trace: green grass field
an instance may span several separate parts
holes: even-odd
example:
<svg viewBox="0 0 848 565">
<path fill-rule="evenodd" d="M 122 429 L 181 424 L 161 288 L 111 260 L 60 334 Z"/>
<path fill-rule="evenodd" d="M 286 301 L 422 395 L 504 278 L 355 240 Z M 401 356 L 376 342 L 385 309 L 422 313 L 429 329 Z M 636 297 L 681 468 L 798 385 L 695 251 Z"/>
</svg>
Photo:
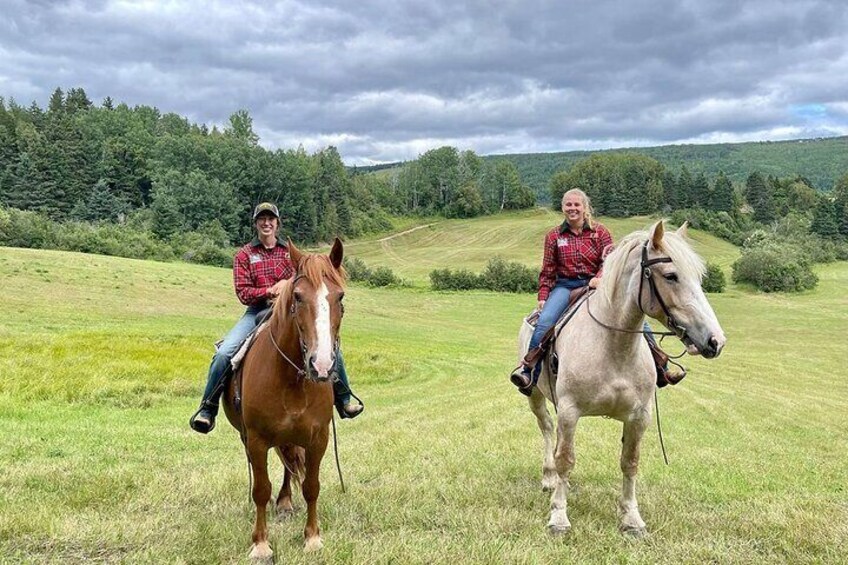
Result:
<svg viewBox="0 0 848 565">
<path fill-rule="evenodd" d="M 449 258 L 476 270 L 494 253 L 533 264 L 543 230 L 556 219 L 534 212 L 463 222 L 445 222 L 391 240 L 392 255 L 377 241 L 353 242 L 349 251 L 370 263 L 391 265 L 417 285 L 407 289 L 350 288 L 343 330 L 345 353 L 356 392 L 368 403 L 364 416 L 340 424 L 340 451 L 349 493 L 342 495 L 329 451 L 324 461 L 319 509 L 325 547 L 319 555 L 302 555 L 303 512 L 271 528 L 271 541 L 278 563 L 608 563 L 842 563 L 848 543 L 846 334 L 848 330 L 848 263 L 820 266 L 820 287 L 802 295 L 765 295 L 738 288 L 710 297 L 729 339 L 718 360 L 687 359 L 690 376 L 675 388 L 659 392 L 671 467 L 664 466 L 653 426 L 644 440 L 639 486 L 640 507 L 651 534 L 637 543 L 617 533 L 619 423 L 599 418 L 581 420 L 577 438 L 576 494 L 568 503 L 573 532 L 563 539 L 546 534 L 548 495 L 540 491 L 540 437 L 534 419 L 506 377 L 513 364 L 515 335 L 520 318 L 535 303 L 534 296 L 485 293 L 433 293 L 422 288 L 430 269 Z M 236 432 L 224 421 L 209 437 L 191 433 L 186 422 L 198 402 L 214 341 L 230 327 L 240 312 L 227 270 L 186 264 L 166 264 L 70 253 L 0 248 L 0 562 L 246 563 L 253 517 L 244 456 Z M 723 266 L 733 261 L 734 247 L 695 233 L 700 251 Z M 629 223 L 607 222 L 618 238 Z"/>
</svg>

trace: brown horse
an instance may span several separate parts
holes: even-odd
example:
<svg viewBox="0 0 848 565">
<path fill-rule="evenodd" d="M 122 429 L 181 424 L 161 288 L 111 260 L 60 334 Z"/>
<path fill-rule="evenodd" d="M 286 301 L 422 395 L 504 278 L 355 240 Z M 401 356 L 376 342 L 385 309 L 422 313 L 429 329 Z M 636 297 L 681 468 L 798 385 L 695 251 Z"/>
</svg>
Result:
<svg viewBox="0 0 848 565">
<path fill-rule="evenodd" d="M 229 421 L 240 432 L 255 479 L 251 496 L 257 508 L 250 558 L 269 562 L 273 554 L 269 544 L 266 511 L 272 489 L 267 470 L 268 450 L 273 447 L 285 466 L 283 482 L 275 505 L 278 516 L 292 513 L 291 481 L 301 482 L 307 509 L 304 551 L 314 551 L 322 547 L 316 506 L 320 488 L 319 468 L 327 446 L 333 405 L 333 392 L 330 378 L 335 362 L 336 348 L 343 311 L 345 275 L 342 267 L 343 245 L 336 239 L 329 255 L 304 254 L 289 241 L 290 256 L 297 270 L 276 301 L 268 324 L 256 338 L 242 365 L 241 379 L 231 380 L 224 396 L 224 410 Z M 236 410 L 235 400 L 240 385 L 241 411 Z"/>
</svg>

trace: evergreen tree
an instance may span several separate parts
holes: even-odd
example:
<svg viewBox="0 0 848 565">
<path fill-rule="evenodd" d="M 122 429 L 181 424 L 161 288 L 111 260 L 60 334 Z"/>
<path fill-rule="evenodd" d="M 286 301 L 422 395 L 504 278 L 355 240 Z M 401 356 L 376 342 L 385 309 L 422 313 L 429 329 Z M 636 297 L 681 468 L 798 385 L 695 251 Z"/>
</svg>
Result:
<svg viewBox="0 0 848 565">
<path fill-rule="evenodd" d="M 90 109 L 93 105 L 83 88 L 72 88 L 68 90 L 65 102 L 65 106 L 67 113 L 72 114 L 79 112 L 84 112 Z"/>
<path fill-rule="evenodd" d="M 94 186 L 85 199 L 77 202 L 70 214 L 73 219 L 88 221 L 109 221 L 116 222 L 125 215 L 130 208 L 128 204 L 119 197 L 112 193 L 110 185 L 102 178 Z"/>
<path fill-rule="evenodd" d="M 839 232 L 839 217 L 835 203 L 829 197 L 821 197 L 818 204 L 814 210 L 812 222 L 810 226 L 810 231 L 826 238 L 835 238 Z"/>
<path fill-rule="evenodd" d="M 709 207 L 710 199 L 711 199 L 709 183 L 704 172 L 699 172 L 696 176 L 691 186 L 691 204 L 693 207 L 697 207 L 705 209 Z"/>
<path fill-rule="evenodd" d="M 734 210 L 734 193 L 733 186 L 729 178 L 725 175 L 723 171 L 720 171 L 715 183 L 710 197 L 709 206 L 710 210 L 718 212 L 725 212 L 732 213 Z"/>
<path fill-rule="evenodd" d="M 57 87 L 51 96 L 48 106 L 48 114 L 52 116 L 57 116 L 65 113 L 64 94 L 61 88 Z"/>
<path fill-rule="evenodd" d="M 759 222 L 766 223 L 771 222 L 775 217 L 774 204 L 772 198 L 772 193 L 766 181 L 760 173 L 756 172 L 750 174 L 746 182 L 746 190 L 745 194 L 747 202 L 754 210 L 753 219 Z"/>
</svg>

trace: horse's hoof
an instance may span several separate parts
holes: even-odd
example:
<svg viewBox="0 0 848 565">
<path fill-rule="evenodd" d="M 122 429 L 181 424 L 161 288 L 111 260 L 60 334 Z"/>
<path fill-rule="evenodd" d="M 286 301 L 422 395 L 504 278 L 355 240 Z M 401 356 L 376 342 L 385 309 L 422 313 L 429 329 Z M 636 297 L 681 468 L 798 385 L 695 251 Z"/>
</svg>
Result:
<svg viewBox="0 0 848 565">
<path fill-rule="evenodd" d="M 305 543 L 304 550 L 305 553 L 309 553 L 321 550 L 323 548 L 323 544 L 322 540 L 320 536 L 314 536 L 314 537 L 307 539 Z"/>
<path fill-rule="evenodd" d="M 553 536 L 563 536 L 569 533 L 571 529 L 571 525 L 566 525 L 548 524 L 548 533 Z"/>
<path fill-rule="evenodd" d="M 276 514 L 275 518 L 277 522 L 283 522 L 288 520 L 294 516 L 295 512 L 294 508 L 287 508 L 280 509 L 276 509 Z"/>
<path fill-rule="evenodd" d="M 248 557 L 255 563 L 260 563 L 264 565 L 268 565 L 273 564 L 274 560 L 273 557 L 273 553 L 268 542 L 262 542 L 258 544 L 254 544 Z"/>
<path fill-rule="evenodd" d="M 636 540 L 644 538 L 647 534 L 647 530 L 645 527 L 627 526 L 622 526 L 620 529 L 622 533 L 628 538 Z"/>
</svg>

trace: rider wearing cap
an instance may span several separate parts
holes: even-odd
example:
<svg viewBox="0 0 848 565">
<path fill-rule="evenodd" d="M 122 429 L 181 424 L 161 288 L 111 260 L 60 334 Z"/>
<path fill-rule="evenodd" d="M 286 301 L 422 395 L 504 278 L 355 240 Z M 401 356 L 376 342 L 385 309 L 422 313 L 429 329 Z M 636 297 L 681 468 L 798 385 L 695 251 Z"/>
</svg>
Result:
<svg viewBox="0 0 848 565">
<path fill-rule="evenodd" d="M 191 418 L 190 425 L 196 432 L 207 433 L 214 428 L 218 409 L 218 404 L 226 377 L 231 369 L 231 360 L 246 337 L 258 325 L 257 315 L 269 306 L 269 300 L 280 293 L 283 286 L 282 282 L 295 276 L 296 267 L 291 261 L 287 245 L 277 234 L 279 227 L 279 210 L 273 203 L 265 202 L 256 206 L 252 215 L 258 236 L 238 250 L 234 258 L 233 276 L 236 296 L 247 308 L 243 316 L 224 338 L 209 367 L 207 382 L 200 408 Z M 354 418 L 363 410 L 362 404 L 350 404 L 351 393 L 343 359 L 340 350 L 337 355 L 338 378 L 334 383 L 334 393 L 336 408 L 342 418 Z"/>
</svg>

